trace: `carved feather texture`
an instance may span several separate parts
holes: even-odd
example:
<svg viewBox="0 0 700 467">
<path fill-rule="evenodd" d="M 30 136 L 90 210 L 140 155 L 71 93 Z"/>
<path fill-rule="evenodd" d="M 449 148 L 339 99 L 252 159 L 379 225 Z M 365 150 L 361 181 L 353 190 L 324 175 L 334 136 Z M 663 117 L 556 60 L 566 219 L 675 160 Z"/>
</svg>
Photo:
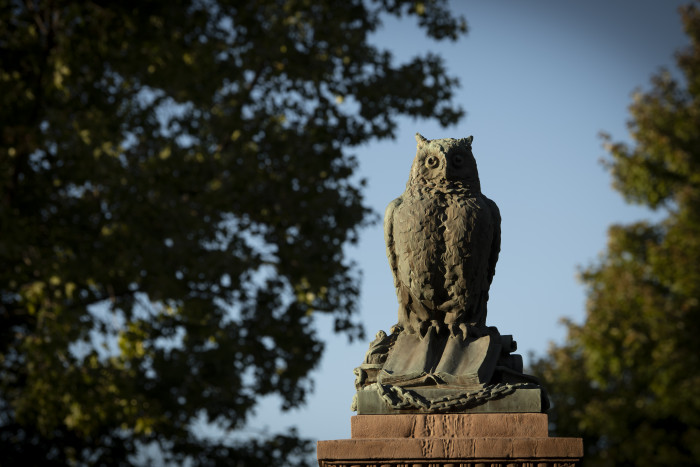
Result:
<svg viewBox="0 0 700 467">
<path fill-rule="evenodd" d="M 385 213 L 385 242 L 399 302 L 399 324 L 410 331 L 418 331 L 423 321 L 436 321 L 451 324 L 465 323 L 472 326 L 485 326 L 486 304 L 500 248 L 500 214 L 495 203 L 482 195 L 475 161 L 471 151 L 471 138 L 427 140 L 417 135 L 418 147 L 405 192 L 391 203 Z"/>
</svg>

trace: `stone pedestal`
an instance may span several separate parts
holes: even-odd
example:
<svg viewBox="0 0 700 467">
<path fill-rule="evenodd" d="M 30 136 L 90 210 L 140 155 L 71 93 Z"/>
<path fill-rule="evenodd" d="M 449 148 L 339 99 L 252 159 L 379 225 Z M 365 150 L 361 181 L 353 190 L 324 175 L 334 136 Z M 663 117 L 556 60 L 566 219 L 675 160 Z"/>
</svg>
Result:
<svg viewBox="0 0 700 467">
<path fill-rule="evenodd" d="M 351 418 L 351 439 L 319 441 L 317 447 L 319 467 L 351 466 L 434 467 L 442 466 L 461 467 L 513 467 L 517 466 L 540 467 L 578 466 L 583 455 L 583 444 L 580 438 L 548 438 L 548 422 L 546 413 L 475 413 L 469 414 L 358 415 Z"/>
</svg>

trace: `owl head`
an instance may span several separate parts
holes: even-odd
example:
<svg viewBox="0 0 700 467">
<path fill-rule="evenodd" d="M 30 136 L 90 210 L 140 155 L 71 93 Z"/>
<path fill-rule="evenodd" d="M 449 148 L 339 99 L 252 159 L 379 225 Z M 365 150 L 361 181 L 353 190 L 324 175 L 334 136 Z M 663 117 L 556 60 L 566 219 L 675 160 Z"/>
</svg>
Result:
<svg viewBox="0 0 700 467">
<path fill-rule="evenodd" d="M 466 138 L 456 139 L 451 138 L 428 140 L 417 132 L 416 136 L 417 144 L 417 152 L 411 170 L 409 184 L 424 184 L 435 186 L 461 185 L 475 192 L 480 192 L 480 186 L 476 162 L 471 151 L 472 135 Z"/>
</svg>

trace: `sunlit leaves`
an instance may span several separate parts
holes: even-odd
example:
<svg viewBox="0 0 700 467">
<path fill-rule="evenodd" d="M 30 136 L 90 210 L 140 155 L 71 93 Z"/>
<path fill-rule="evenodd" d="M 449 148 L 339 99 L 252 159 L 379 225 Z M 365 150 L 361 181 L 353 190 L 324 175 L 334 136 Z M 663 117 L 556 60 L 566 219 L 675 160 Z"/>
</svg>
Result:
<svg viewBox="0 0 700 467">
<path fill-rule="evenodd" d="M 295 464 L 310 446 L 293 435 L 243 442 L 208 442 L 192 433 L 195 420 L 215 420 L 225 429 L 241 429 L 260 394 L 278 394 L 285 409 L 301 405 L 312 386 L 309 373 L 319 361 L 325 337 L 315 333 L 312 318 L 323 312 L 335 317 L 335 329 L 354 339 L 363 333 L 355 318 L 360 276 L 343 251 L 372 216 L 363 201 L 352 147 L 393 135 L 398 115 L 435 118 L 447 126 L 463 114 L 451 101 L 456 79 L 447 75 L 439 56 L 418 57 L 406 64 L 394 64 L 390 54 L 366 41 L 386 14 L 413 15 L 431 38 L 455 38 L 465 30 L 462 19 L 451 16 L 442 1 L 313 2 L 304 0 L 229 2 L 0 2 L 0 347 L 0 444 L 9 464 L 39 465 L 46 462 L 121 465 L 132 461 L 138 446 L 157 441 L 167 460 L 175 463 L 231 461 L 254 465 Z"/>
</svg>

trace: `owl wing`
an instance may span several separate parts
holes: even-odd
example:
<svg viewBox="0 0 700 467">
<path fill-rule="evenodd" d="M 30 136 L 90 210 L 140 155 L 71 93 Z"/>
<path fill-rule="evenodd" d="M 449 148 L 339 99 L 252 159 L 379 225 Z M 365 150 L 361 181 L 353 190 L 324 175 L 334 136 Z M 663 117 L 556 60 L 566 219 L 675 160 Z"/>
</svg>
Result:
<svg viewBox="0 0 700 467">
<path fill-rule="evenodd" d="M 500 253 L 501 235 L 501 219 L 500 212 L 495 202 L 482 195 L 489 207 L 491 214 L 493 229 L 493 233 L 489 256 L 488 263 L 488 284 L 490 285 L 494 277 L 496 264 Z"/>
<path fill-rule="evenodd" d="M 386 209 L 384 219 L 384 235 L 386 247 L 386 251 L 393 277 L 395 286 L 398 290 L 399 286 L 398 269 L 396 252 L 394 240 L 394 214 L 395 210 L 403 201 L 401 196 L 391 202 Z"/>
</svg>

